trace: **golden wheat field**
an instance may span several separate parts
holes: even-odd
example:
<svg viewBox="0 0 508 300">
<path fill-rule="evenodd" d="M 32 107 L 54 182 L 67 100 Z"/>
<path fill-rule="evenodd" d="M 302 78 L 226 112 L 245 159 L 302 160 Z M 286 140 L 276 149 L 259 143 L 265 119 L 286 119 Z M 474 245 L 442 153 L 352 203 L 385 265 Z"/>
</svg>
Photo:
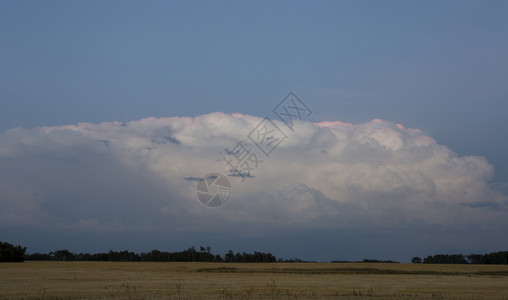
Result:
<svg viewBox="0 0 508 300">
<path fill-rule="evenodd" d="M 351 299 L 364 298 L 387 299 L 508 299 L 508 266 L 462 265 L 388 264 L 374 263 L 257 263 L 253 264 L 231 263 L 142 263 L 130 262 L 126 263 L 114 262 L 26 262 L 0 264 L 0 298 L 5 299 Z"/>
</svg>

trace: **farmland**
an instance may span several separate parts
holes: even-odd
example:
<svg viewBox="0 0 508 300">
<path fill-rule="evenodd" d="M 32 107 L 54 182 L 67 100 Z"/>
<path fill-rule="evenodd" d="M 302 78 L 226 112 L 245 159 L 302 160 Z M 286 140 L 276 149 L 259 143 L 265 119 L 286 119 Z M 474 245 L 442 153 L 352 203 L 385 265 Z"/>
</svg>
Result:
<svg viewBox="0 0 508 300">
<path fill-rule="evenodd" d="M 481 298 L 502 299 L 508 298 L 508 266 L 484 265 L 444 265 L 410 264 L 353 263 L 204 263 L 100 262 L 47 262 L 32 261 L 21 263 L 8 263 L 0 264 L 0 298 L 5 299 L 339 299 L 375 298 L 380 299 L 396 298 L 401 299 L 477 299 Z"/>
</svg>

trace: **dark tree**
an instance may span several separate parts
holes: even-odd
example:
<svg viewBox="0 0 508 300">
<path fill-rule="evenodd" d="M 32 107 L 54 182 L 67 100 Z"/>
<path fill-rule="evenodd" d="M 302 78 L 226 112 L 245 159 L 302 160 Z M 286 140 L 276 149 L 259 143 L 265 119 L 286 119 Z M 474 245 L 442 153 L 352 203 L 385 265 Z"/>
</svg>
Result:
<svg viewBox="0 0 508 300">
<path fill-rule="evenodd" d="M 234 262 L 235 256 L 232 250 L 229 250 L 227 254 L 225 256 L 224 261 L 227 262 Z"/>
<path fill-rule="evenodd" d="M 416 264 L 418 263 L 422 263 L 422 259 L 419 257 L 413 257 L 411 260 L 411 262 Z"/>
<path fill-rule="evenodd" d="M 26 249 L 26 247 L 22 247 L 18 245 L 16 246 L 6 242 L 0 242 L 0 262 L 23 262 L 24 260 L 24 256 Z"/>
</svg>

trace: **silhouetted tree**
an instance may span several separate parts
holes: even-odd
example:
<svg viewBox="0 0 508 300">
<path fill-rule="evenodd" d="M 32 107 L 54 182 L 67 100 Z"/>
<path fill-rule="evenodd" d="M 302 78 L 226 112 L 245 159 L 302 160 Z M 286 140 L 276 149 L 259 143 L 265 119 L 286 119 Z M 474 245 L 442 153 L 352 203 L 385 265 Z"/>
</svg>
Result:
<svg viewBox="0 0 508 300">
<path fill-rule="evenodd" d="M 224 261 L 227 262 L 234 262 L 235 256 L 232 250 L 229 250 L 227 254 L 225 254 Z"/>
<path fill-rule="evenodd" d="M 7 242 L 0 242 L 0 262 L 23 262 L 24 260 L 24 256 L 26 249 L 26 247 L 22 247 L 18 245 L 16 246 L 13 245 Z"/>
<path fill-rule="evenodd" d="M 417 263 L 415 264 L 422 263 L 422 259 L 419 257 L 413 257 L 411 260 L 412 263 Z"/>
</svg>

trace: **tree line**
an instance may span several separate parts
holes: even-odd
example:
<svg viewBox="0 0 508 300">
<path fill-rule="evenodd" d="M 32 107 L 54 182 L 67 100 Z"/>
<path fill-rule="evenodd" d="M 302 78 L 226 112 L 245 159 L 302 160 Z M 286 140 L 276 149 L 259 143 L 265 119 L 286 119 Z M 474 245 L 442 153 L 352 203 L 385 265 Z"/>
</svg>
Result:
<svg viewBox="0 0 508 300">
<path fill-rule="evenodd" d="M 15 246 L 7 242 L 0 242 L 0 262 L 23 262 L 24 260 L 39 261 L 106 261 L 129 262 L 305 262 L 299 259 L 277 259 L 273 254 L 255 251 L 254 253 L 235 253 L 230 249 L 224 256 L 216 255 L 211 252 L 211 247 L 205 247 L 201 246 L 198 251 L 194 246 L 185 250 L 177 252 L 171 252 L 155 250 L 148 252 L 137 253 L 129 251 L 112 251 L 92 254 L 88 253 L 74 253 L 67 250 L 62 250 L 52 251 L 48 253 L 39 253 L 25 254 L 27 248 L 19 245 Z M 426 258 L 412 257 L 412 263 L 436 264 L 493 264 L 508 265 L 508 251 L 501 251 L 485 254 L 472 254 L 468 255 L 458 254 L 440 254 L 424 257 Z M 373 259 L 366 259 L 362 262 L 388 262 L 395 263 L 392 261 L 381 261 Z"/>
<path fill-rule="evenodd" d="M 439 264 L 497 264 L 504 265 L 508 264 L 508 251 L 502 251 L 485 254 L 469 254 L 471 255 L 455 254 L 450 255 L 448 254 L 439 254 L 431 256 L 427 256 L 426 258 L 414 257 L 412 259 L 412 263 Z"/>
<path fill-rule="evenodd" d="M 25 260 L 52 261 L 105 261 L 128 262 L 264 262 L 291 261 L 287 260 L 277 259 L 273 254 L 255 251 L 254 253 L 235 253 L 230 249 L 224 256 L 212 254 L 210 247 L 199 247 L 198 251 L 194 246 L 189 249 L 177 252 L 172 252 L 160 251 L 155 249 L 149 252 L 136 253 L 129 251 L 112 251 L 101 253 L 73 253 L 67 250 L 60 250 L 47 253 L 38 253 L 28 254 L 24 256 Z"/>
</svg>

